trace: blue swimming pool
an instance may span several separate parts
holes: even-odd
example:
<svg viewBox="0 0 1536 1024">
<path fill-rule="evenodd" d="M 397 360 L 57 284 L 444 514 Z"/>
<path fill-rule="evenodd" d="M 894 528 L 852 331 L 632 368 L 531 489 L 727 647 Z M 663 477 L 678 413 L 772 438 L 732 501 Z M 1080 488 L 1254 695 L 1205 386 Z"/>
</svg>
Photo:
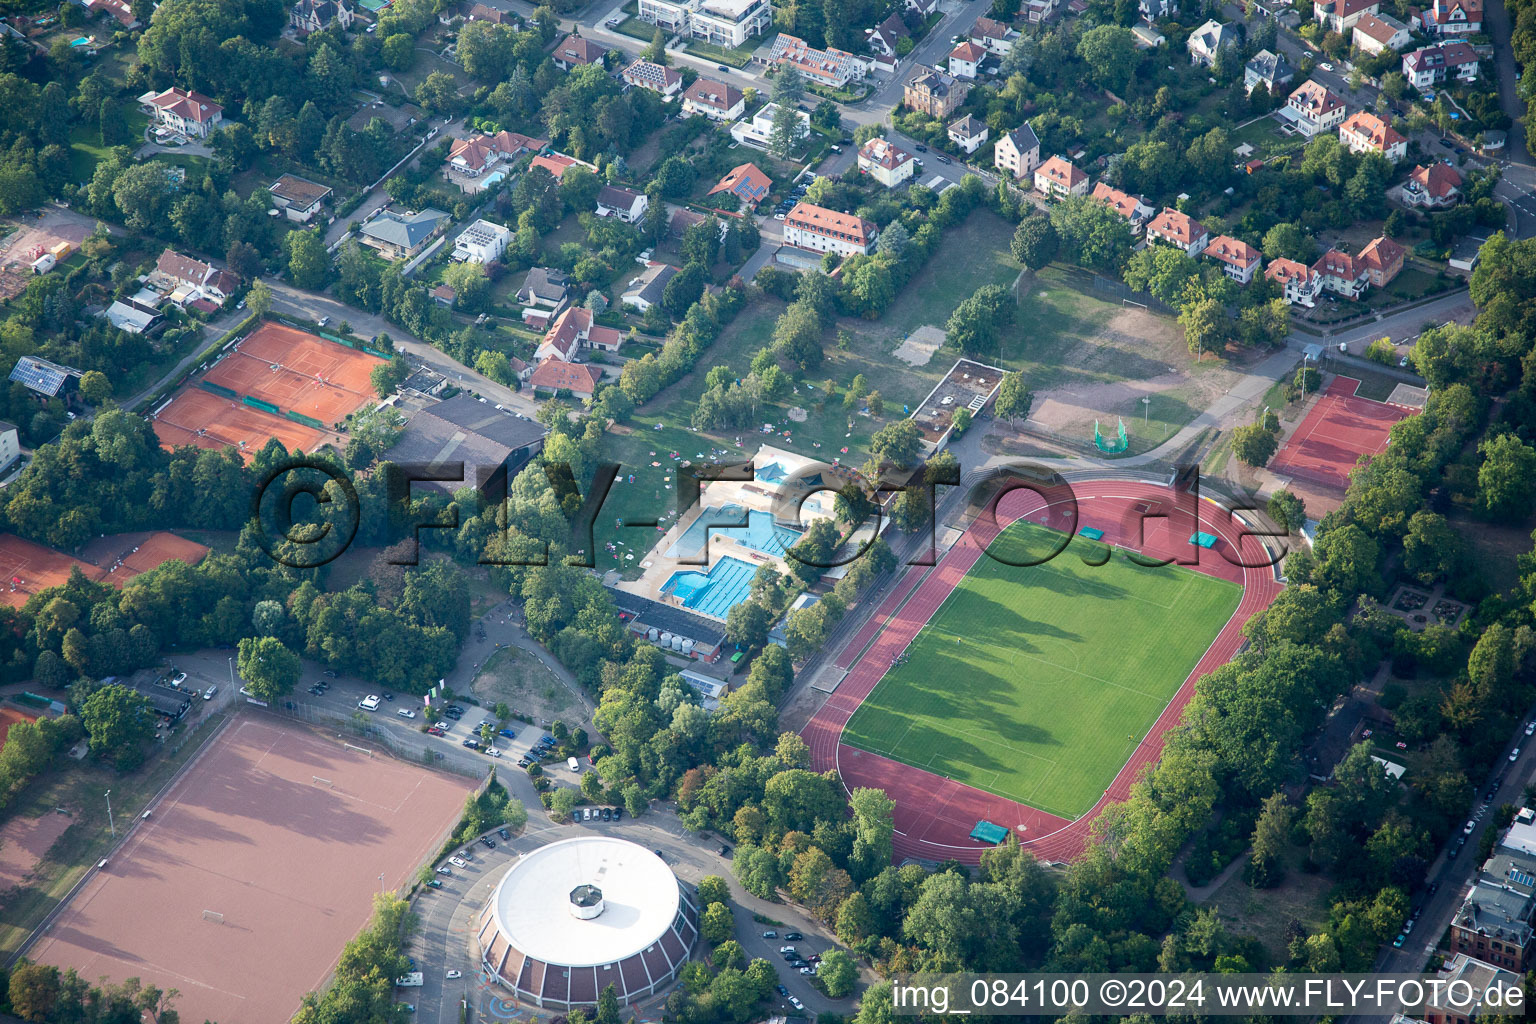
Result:
<svg viewBox="0 0 1536 1024">
<path fill-rule="evenodd" d="M 662 593 L 672 595 L 680 599 L 684 607 L 723 620 L 731 607 L 746 600 L 749 594 L 751 580 L 758 568 L 748 562 L 726 556 L 719 559 L 711 566 L 708 573 L 693 571 L 680 571 L 672 574 L 662 588 Z"/>
<path fill-rule="evenodd" d="M 739 544 L 779 558 L 800 539 L 802 531 L 777 524 L 772 513 L 753 510 L 747 512 L 748 527 L 719 530 L 720 535 L 732 538 Z M 739 523 L 745 510 L 739 505 L 728 504 L 721 506 L 706 507 L 679 539 L 665 552 L 668 558 L 695 558 L 704 553 L 706 534 L 712 525 Z"/>
</svg>

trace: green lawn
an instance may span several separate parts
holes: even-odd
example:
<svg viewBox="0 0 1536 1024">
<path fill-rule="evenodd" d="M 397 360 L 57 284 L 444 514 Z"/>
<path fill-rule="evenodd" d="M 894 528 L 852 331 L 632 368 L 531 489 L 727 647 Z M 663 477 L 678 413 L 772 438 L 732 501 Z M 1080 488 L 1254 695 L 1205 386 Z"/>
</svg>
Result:
<svg viewBox="0 0 1536 1024">
<path fill-rule="evenodd" d="M 96 165 L 104 158 L 109 148 L 101 146 L 99 127 L 93 120 L 75 125 L 70 132 L 70 178 L 77 183 L 87 183 L 93 175 Z M 148 117 L 136 108 L 123 112 L 126 123 L 125 137 L 129 145 L 136 146 L 141 143 L 144 130 L 148 122 Z"/>
<path fill-rule="evenodd" d="M 909 660 L 888 673 L 852 717 L 842 736 L 845 742 L 1068 818 L 1078 818 L 1097 801 L 1235 609 L 1241 592 L 1236 585 L 1178 567 L 1144 568 L 1117 553 L 1102 566 L 1090 567 L 1079 557 L 1103 546 L 1077 537 L 1066 552 L 1044 564 L 1021 569 L 984 557 L 965 577 L 908 649 Z M 1059 542 L 1060 534 L 1023 521 L 1010 526 L 991 549 L 1013 562 L 1045 557 Z"/>
<path fill-rule="evenodd" d="M 751 63 L 752 55 L 760 48 L 771 43 L 773 38 L 777 33 L 751 38 L 741 47 L 727 48 L 696 39 L 690 39 L 684 48 L 686 52 L 736 68 L 745 68 Z"/>
</svg>

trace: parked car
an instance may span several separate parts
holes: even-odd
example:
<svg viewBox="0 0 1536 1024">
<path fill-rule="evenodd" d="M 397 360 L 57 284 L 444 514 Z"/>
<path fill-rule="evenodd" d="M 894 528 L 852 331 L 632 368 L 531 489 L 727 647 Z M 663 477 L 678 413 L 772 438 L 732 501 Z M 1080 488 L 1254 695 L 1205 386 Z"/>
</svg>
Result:
<svg viewBox="0 0 1536 1024">
<path fill-rule="evenodd" d="M 778 937 L 777 932 L 772 930 L 765 931 L 760 935 L 764 939 L 774 939 Z"/>
<path fill-rule="evenodd" d="M 322 672 L 324 676 L 332 678 L 338 678 L 338 673 L 334 670 L 327 669 Z"/>
<path fill-rule="evenodd" d="M 1516 746 L 1508 756 L 1508 761 L 1513 762 L 1517 761 L 1521 753 L 1521 748 Z"/>
<path fill-rule="evenodd" d="M 789 993 L 788 990 L 782 983 L 775 986 L 777 992 L 782 996 L 788 997 Z"/>
<path fill-rule="evenodd" d="M 792 945 L 786 945 L 779 948 L 780 954 L 791 953 L 795 953 L 797 949 Z M 789 936 L 786 932 L 786 938 Z"/>
<path fill-rule="evenodd" d="M 443 884 L 438 878 L 433 878 L 428 880 L 426 884 L 429 887 L 436 889 L 440 889 Z"/>
<path fill-rule="evenodd" d="M 1469 835 L 1475 829 L 1476 825 L 1475 820 L 1469 820 L 1464 824 L 1463 833 Z"/>
<path fill-rule="evenodd" d="M 409 708 L 402 708 L 397 708 L 397 716 L 406 719 L 414 719 L 416 716 L 416 712 Z"/>
<path fill-rule="evenodd" d="M 516 731 L 509 729 L 501 729 L 498 734 L 509 739 L 516 739 Z"/>
<path fill-rule="evenodd" d="M 790 1005 L 798 1011 L 804 1011 L 804 1004 L 796 997 L 791 994 L 788 998 Z"/>
<path fill-rule="evenodd" d="M 727 66 L 723 65 L 717 65 L 717 70 L 723 72 L 729 72 L 730 70 Z"/>
<path fill-rule="evenodd" d="M 442 737 L 446 735 L 446 730 L 439 726 L 429 726 L 427 730 L 428 734 L 433 736 Z"/>
<path fill-rule="evenodd" d="M 379 706 L 380 700 L 379 695 L 369 694 L 357 704 L 359 709 L 372 712 L 377 710 Z"/>
<path fill-rule="evenodd" d="M 1532 721 L 1526 725 L 1524 732 L 1526 736 L 1530 736 L 1536 733 L 1536 721 Z"/>
<path fill-rule="evenodd" d="M 212 685 L 203 692 L 202 699 L 206 701 L 211 700 L 217 693 L 218 688 L 217 685 Z"/>
<path fill-rule="evenodd" d="M 496 847 L 496 843 L 488 837 L 481 837 L 480 841 L 489 849 L 493 849 Z"/>
<path fill-rule="evenodd" d="M 917 152 L 925 153 L 928 152 L 928 146 L 921 144 L 916 144 L 914 147 Z"/>
<path fill-rule="evenodd" d="M 800 941 L 804 939 L 803 934 L 797 931 L 790 931 L 785 933 L 785 939 L 788 941 Z"/>
<path fill-rule="evenodd" d="M 623 813 L 623 809 L 618 807 L 613 808 L 613 818 L 615 822 L 619 821 L 621 818 Z"/>
<path fill-rule="evenodd" d="M 467 867 L 467 863 L 461 856 L 456 855 L 450 856 L 449 861 L 453 866 L 463 868 Z"/>
<path fill-rule="evenodd" d="M 446 971 L 446 980 L 455 980 L 462 977 L 461 971 L 455 969 Z"/>
<path fill-rule="evenodd" d="M 501 827 L 497 829 L 498 834 L 503 841 L 510 841 L 510 836 L 508 831 L 505 827 Z"/>
<path fill-rule="evenodd" d="M 1324 61 L 1317 64 L 1322 70 L 1331 72 L 1334 71 L 1334 65 L 1330 62 Z"/>
<path fill-rule="evenodd" d="M 452 873 L 448 867 L 440 866 L 436 868 L 436 873 L 443 875 L 451 875 Z"/>
<path fill-rule="evenodd" d="M 1392 945 L 1396 948 L 1401 948 L 1404 944 L 1406 936 L 1400 932 L 1393 941 Z"/>
<path fill-rule="evenodd" d="M 493 746 L 485 748 L 486 755 L 495 758 L 501 757 L 502 753 L 500 749 Z"/>
<path fill-rule="evenodd" d="M 480 743 L 476 740 L 472 738 L 462 740 L 462 746 L 474 750 L 480 750 Z"/>
</svg>

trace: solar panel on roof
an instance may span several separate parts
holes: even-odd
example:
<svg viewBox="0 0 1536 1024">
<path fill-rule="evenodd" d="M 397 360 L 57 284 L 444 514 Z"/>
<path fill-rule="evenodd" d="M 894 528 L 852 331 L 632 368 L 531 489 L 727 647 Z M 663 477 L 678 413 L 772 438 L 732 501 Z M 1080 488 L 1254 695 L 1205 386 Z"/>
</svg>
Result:
<svg viewBox="0 0 1536 1024">
<path fill-rule="evenodd" d="M 67 373 L 62 368 L 28 357 L 24 357 L 18 361 L 9 379 L 23 384 L 32 389 L 48 395 L 56 395 L 67 377 Z"/>
</svg>

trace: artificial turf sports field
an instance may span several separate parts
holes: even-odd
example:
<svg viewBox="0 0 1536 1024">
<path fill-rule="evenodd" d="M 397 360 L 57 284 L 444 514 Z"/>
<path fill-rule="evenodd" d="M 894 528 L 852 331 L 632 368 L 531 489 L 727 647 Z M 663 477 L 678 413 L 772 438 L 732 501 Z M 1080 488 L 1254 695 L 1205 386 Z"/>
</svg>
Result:
<svg viewBox="0 0 1536 1024">
<path fill-rule="evenodd" d="M 1065 552 L 1037 566 L 1017 567 L 987 556 L 979 559 L 908 647 L 906 661 L 891 668 L 857 709 L 843 731 L 842 742 L 1074 820 L 1092 808 L 1237 607 L 1242 589 L 1236 584 L 1178 566 L 1144 567 L 1102 543 L 1074 536 Z M 989 552 L 1014 563 L 1047 556 L 1061 541 L 1061 533 L 1021 520 L 1010 525 L 990 545 Z"/>
</svg>

